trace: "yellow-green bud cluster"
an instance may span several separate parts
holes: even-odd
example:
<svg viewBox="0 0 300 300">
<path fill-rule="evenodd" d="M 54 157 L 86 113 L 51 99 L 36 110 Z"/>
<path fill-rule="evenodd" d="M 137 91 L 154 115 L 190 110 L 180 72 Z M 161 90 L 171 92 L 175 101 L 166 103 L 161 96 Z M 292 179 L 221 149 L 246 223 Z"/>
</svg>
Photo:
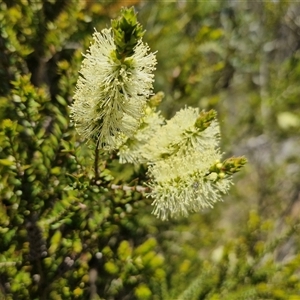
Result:
<svg viewBox="0 0 300 300">
<path fill-rule="evenodd" d="M 200 131 L 202 131 L 209 127 L 212 121 L 215 120 L 217 113 L 216 115 L 216 111 L 212 110 L 211 110 L 207 112 L 204 111 L 200 112 L 199 116 L 196 121 L 195 124 L 196 127 L 199 128 Z"/>
</svg>

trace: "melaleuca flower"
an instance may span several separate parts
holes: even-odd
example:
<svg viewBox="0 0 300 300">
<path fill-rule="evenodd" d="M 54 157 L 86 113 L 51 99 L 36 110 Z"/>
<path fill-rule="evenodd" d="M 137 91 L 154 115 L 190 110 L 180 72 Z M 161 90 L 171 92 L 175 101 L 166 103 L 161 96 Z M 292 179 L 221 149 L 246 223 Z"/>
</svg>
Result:
<svg viewBox="0 0 300 300">
<path fill-rule="evenodd" d="M 148 195 L 154 199 L 153 204 L 154 208 L 153 213 L 158 217 L 165 220 L 171 217 L 185 216 L 190 212 L 195 212 L 207 207 L 211 207 L 216 201 L 220 201 L 222 194 L 227 192 L 231 184 L 231 177 L 223 173 L 216 167 L 221 158 L 221 154 L 218 148 L 220 133 L 215 111 L 201 112 L 196 108 L 184 108 L 178 112 L 175 116 L 164 125 L 157 132 L 143 148 L 144 152 L 142 155 L 148 159 L 149 166 L 148 173 L 150 180 L 148 184 L 151 190 Z"/>
<path fill-rule="evenodd" d="M 207 207 L 212 207 L 214 203 L 221 200 L 222 194 L 227 192 L 231 184 L 231 176 L 236 172 L 247 162 L 244 157 L 230 158 L 220 163 L 221 155 L 219 148 L 220 131 L 215 111 L 203 112 L 196 108 L 185 108 L 181 110 L 171 119 L 166 121 L 156 109 L 162 98 L 162 92 L 151 97 L 153 88 L 153 81 L 156 62 L 155 54 L 150 52 L 149 47 L 142 42 L 144 31 L 138 22 L 134 8 L 123 8 L 120 18 L 111 21 L 112 28 L 94 33 L 92 43 L 83 61 L 74 96 L 74 101 L 71 107 L 71 117 L 79 134 L 86 139 L 93 139 L 97 141 L 96 151 L 99 146 L 106 150 L 117 150 L 120 163 L 147 164 L 149 180 L 146 185 L 149 192 L 147 196 L 153 198 L 153 213 L 164 221 L 171 217 L 186 216 L 191 212 L 196 212 Z M 95 157 L 95 180 L 99 177 L 98 166 L 99 156 L 97 151 Z"/>
<path fill-rule="evenodd" d="M 111 29 L 105 29 L 100 32 L 95 32 L 93 36 L 93 41 L 83 61 L 74 97 L 74 102 L 71 108 L 71 117 L 79 134 L 88 139 L 95 139 L 99 140 L 99 145 L 109 150 L 116 148 L 128 137 L 132 136 L 139 125 L 140 119 L 142 116 L 142 110 L 147 100 L 152 93 L 153 73 L 156 63 L 155 53 L 149 53 L 149 47 L 140 40 L 137 43 L 133 49 L 133 54 L 130 56 L 119 58 L 118 57 Z"/>
<path fill-rule="evenodd" d="M 213 147 L 207 147 L 201 151 L 194 151 L 185 156 L 179 155 L 174 155 L 156 162 L 149 166 L 148 173 L 151 179 L 149 185 L 151 192 L 147 195 L 154 199 L 152 205 L 155 206 L 152 213 L 163 220 L 167 220 L 171 217 L 187 216 L 191 212 L 196 212 L 208 207 L 212 207 L 215 202 L 222 200 L 222 194 L 226 193 L 232 183 L 231 176 L 218 176 L 218 174 L 210 171 L 210 167 L 221 158 L 221 153 Z"/>
</svg>

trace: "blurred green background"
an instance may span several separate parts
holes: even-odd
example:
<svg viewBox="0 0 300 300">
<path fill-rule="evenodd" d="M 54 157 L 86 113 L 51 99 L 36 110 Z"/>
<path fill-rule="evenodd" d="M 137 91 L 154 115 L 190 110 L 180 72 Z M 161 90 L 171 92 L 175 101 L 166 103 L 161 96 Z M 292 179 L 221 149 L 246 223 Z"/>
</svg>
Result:
<svg viewBox="0 0 300 300">
<path fill-rule="evenodd" d="M 170 1 L 0 0 L 0 282 L 0 299 L 161 299 L 165 300 L 222 299 L 300 299 L 300 241 L 299 237 L 300 189 L 300 137 L 300 3 L 295 1 Z M 81 62 L 95 28 L 99 31 L 110 25 L 110 19 L 118 17 L 122 6 L 134 6 L 146 33 L 144 39 L 153 51 L 157 51 L 158 66 L 156 71 L 155 92 L 163 91 L 166 95 L 160 107 L 164 115 L 169 118 L 185 105 L 217 110 L 222 132 L 222 149 L 224 156 L 245 155 L 250 162 L 234 179 L 235 185 L 221 203 L 210 209 L 184 219 L 162 222 L 151 215 L 151 200 L 136 192 L 108 189 L 110 183 L 134 185 L 145 180 L 145 168 L 118 164 L 117 156 L 101 154 L 99 163 L 100 179 L 94 182 L 94 154 L 93 145 L 80 140 L 69 120 L 69 109 Z"/>
</svg>

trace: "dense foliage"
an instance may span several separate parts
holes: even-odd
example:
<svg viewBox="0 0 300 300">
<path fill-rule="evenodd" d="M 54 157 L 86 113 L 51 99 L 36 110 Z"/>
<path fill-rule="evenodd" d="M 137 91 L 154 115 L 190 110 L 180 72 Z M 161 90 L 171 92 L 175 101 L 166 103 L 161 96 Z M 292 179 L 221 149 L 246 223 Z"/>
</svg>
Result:
<svg viewBox="0 0 300 300">
<path fill-rule="evenodd" d="M 118 1 L 56 0 L 3 0 L 0 4 L 0 250 L 0 299 L 249 299 L 300 299 L 299 210 L 299 154 L 300 108 L 299 103 L 300 85 L 299 4 L 292 1 L 249 1 L 226 3 L 222 1 L 179 1 L 175 3 L 138 1 Z M 166 101 L 160 106 L 166 116 L 171 116 L 186 104 L 203 109 L 215 108 L 218 112 L 226 156 L 245 154 L 249 161 L 247 168 L 235 178 L 236 187 L 215 208 L 174 221 L 162 222 L 151 215 L 151 200 L 136 191 L 123 189 L 123 183 L 133 186 L 146 175 L 143 166 L 136 168 L 128 164 L 120 165 L 116 156 L 101 153 L 97 160 L 99 173 L 95 182 L 95 145 L 81 141 L 69 120 L 69 111 L 83 54 L 88 47 L 95 27 L 99 31 L 110 24 L 124 5 L 135 5 L 139 19 L 148 33 L 144 36 L 153 51 L 158 50 L 155 91 L 165 91 Z M 119 185 L 119 189 L 108 188 L 112 184 Z"/>
</svg>

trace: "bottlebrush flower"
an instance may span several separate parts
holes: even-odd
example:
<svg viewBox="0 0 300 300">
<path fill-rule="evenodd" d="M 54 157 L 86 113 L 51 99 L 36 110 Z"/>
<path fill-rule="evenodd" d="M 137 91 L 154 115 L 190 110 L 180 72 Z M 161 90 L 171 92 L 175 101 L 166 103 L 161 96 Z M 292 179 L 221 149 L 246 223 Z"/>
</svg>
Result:
<svg viewBox="0 0 300 300">
<path fill-rule="evenodd" d="M 145 152 L 150 162 L 148 172 L 150 179 L 149 185 L 150 189 L 148 196 L 153 198 L 154 214 L 161 219 L 166 220 L 170 217 L 187 216 L 189 212 L 195 212 L 207 207 L 212 207 L 214 203 L 221 200 L 221 196 L 228 191 L 231 184 L 231 177 L 223 173 L 218 174 L 211 169 L 221 158 L 221 154 L 218 147 L 219 139 L 219 126 L 214 111 L 199 113 L 199 110 L 194 108 L 185 108 L 180 111 L 159 130 L 157 134 L 150 141 Z"/>
<path fill-rule="evenodd" d="M 134 133 L 139 125 L 143 107 L 148 98 L 152 93 L 153 73 L 156 63 L 156 58 L 154 53 L 149 53 L 149 47 L 140 40 L 136 44 L 133 49 L 133 54 L 130 56 L 118 58 L 116 47 L 111 29 L 105 29 L 100 32 L 95 32 L 93 36 L 93 41 L 83 61 L 74 96 L 74 101 L 71 107 L 71 119 L 74 121 L 77 132 L 86 139 L 95 139 L 99 140 L 99 145 L 108 150 L 117 148 L 127 137 L 131 137 Z"/>
</svg>

